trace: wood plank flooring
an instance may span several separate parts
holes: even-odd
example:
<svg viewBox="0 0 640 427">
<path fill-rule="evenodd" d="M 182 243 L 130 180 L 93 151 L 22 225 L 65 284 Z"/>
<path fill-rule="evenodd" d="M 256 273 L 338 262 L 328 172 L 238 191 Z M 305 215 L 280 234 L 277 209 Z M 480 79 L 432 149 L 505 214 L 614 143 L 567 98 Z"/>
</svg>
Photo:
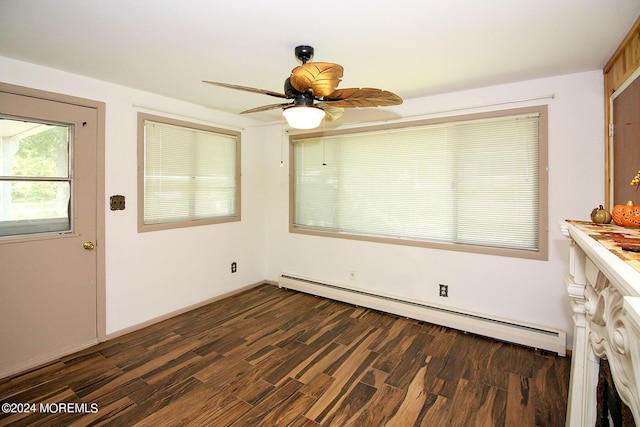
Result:
<svg viewBox="0 0 640 427">
<path fill-rule="evenodd" d="M 61 359 L 28 372 L 0 381 L 0 404 L 6 404 L 0 414 L 0 425 L 129 426 L 388 426 L 564 426 L 568 388 L 570 359 L 445 328 L 287 290 L 266 284 Z M 32 412 L 10 413 L 26 402 Z"/>
</svg>

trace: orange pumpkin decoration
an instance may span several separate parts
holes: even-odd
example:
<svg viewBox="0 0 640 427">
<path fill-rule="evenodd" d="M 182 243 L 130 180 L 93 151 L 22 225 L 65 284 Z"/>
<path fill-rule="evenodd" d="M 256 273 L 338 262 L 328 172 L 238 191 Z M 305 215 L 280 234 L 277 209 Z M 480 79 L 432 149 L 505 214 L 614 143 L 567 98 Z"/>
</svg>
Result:
<svg viewBox="0 0 640 427">
<path fill-rule="evenodd" d="M 635 206 L 633 201 L 629 201 L 626 205 L 615 205 L 611 213 L 613 221 L 616 225 L 628 227 L 640 227 L 640 206 Z"/>
</svg>

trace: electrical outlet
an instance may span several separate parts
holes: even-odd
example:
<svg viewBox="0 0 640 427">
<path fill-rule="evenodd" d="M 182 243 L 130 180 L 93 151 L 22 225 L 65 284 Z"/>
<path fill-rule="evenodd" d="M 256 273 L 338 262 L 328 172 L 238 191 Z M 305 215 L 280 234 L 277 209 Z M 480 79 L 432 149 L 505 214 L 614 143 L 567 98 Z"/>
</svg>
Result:
<svg viewBox="0 0 640 427">
<path fill-rule="evenodd" d="M 448 285 L 444 284 L 439 284 L 439 296 L 442 297 L 448 297 Z"/>
<path fill-rule="evenodd" d="M 231 265 L 231 273 L 236 273 L 237 271 L 237 264 L 236 262 L 232 262 Z"/>
</svg>

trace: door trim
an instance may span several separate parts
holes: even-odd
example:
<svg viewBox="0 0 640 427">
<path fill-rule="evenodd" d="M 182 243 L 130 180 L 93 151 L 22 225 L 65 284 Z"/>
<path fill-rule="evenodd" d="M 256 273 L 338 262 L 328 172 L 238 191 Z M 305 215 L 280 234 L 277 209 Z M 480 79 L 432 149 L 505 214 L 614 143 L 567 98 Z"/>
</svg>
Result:
<svg viewBox="0 0 640 427">
<path fill-rule="evenodd" d="M 13 94 L 91 108 L 96 110 L 98 119 L 96 141 L 96 209 L 96 264 L 96 328 L 98 343 L 106 340 L 106 276 L 105 253 L 105 133 L 106 104 L 103 102 L 62 94 L 51 92 L 0 82 L 0 91 Z"/>
</svg>

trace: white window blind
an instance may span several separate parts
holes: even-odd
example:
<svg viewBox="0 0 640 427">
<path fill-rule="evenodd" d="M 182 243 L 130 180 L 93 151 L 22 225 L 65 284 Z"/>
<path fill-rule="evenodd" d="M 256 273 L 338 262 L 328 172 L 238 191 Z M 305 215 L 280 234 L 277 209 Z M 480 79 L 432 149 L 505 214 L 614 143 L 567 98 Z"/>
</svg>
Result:
<svg viewBox="0 0 640 427">
<path fill-rule="evenodd" d="M 216 218 L 234 217 L 239 215 L 237 202 L 239 183 L 236 157 L 238 140 L 237 136 L 149 120 L 144 120 L 144 224 L 153 224 Z"/>
<path fill-rule="evenodd" d="M 437 242 L 538 251 L 540 246 L 539 231 L 539 113 L 435 124 L 404 128 L 316 137 L 293 136 L 293 229 L 429 242 Z"/>
</svg>

